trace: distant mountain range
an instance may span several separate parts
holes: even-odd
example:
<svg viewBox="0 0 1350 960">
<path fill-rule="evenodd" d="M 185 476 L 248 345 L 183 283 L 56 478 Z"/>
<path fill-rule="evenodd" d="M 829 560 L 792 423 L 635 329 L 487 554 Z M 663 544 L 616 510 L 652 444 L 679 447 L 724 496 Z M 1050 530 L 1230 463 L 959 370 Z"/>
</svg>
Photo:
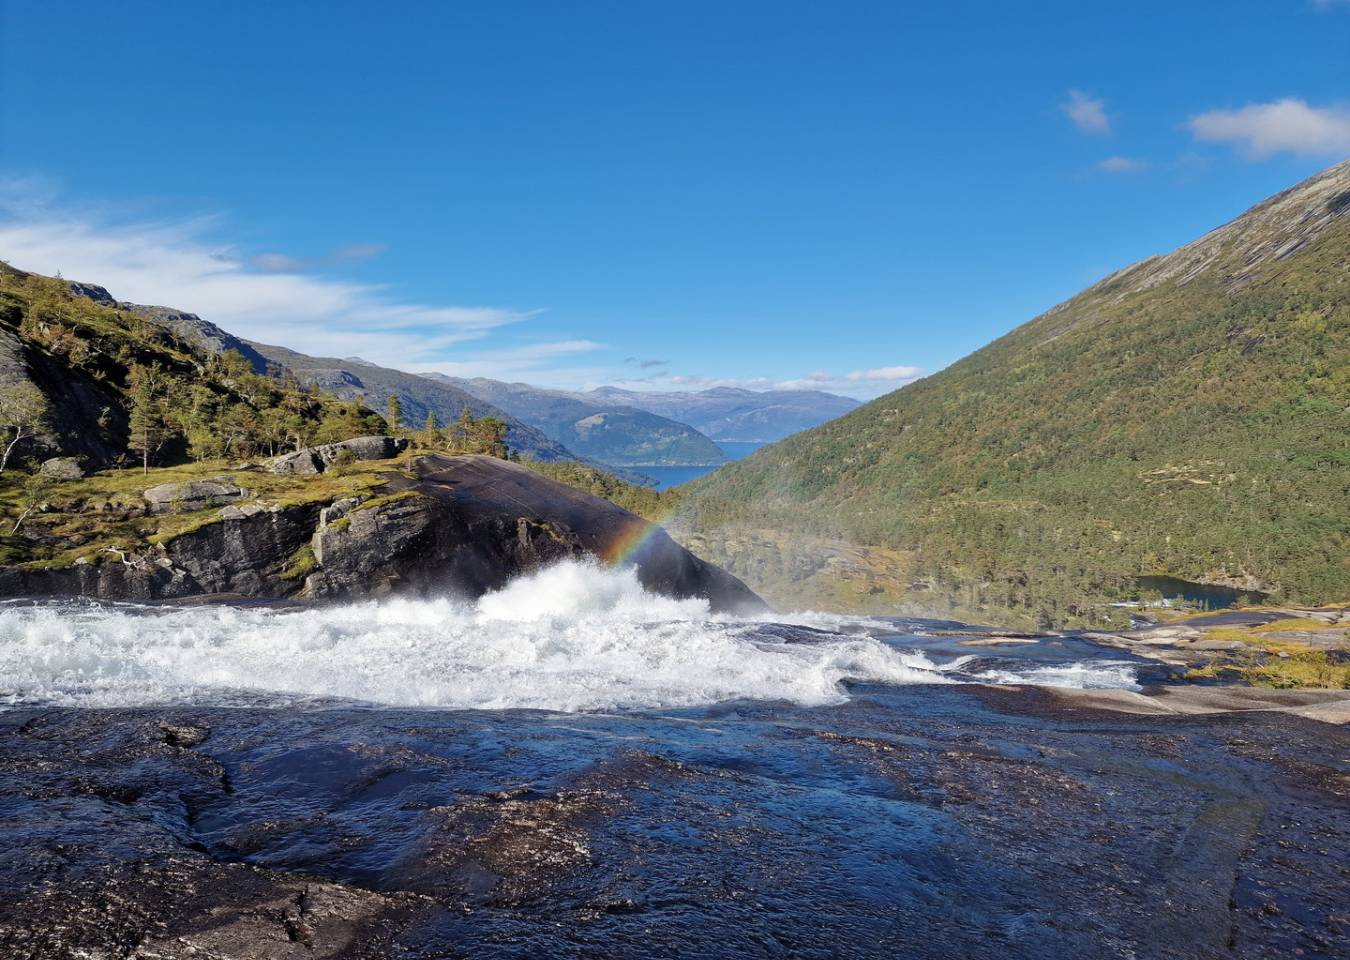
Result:
<svg viewBox="0 0 1350 960">
<path fill-rule="evenodd" d="M 740 388 L 720 387 L 694 392 L 644 392 L 607 386 L 578 395 L 593 402 L 626 405 L 690 425 L 714 440 L 767 442 L 777 440 L 841 416 L 860 406 L 859 401 L 821 391 L 799 390 L 754 391 Z"/>
<path fill-rule="evenodd" d="M 475 417 L 497 416 L 508 423 L 507 444 L 522 454 L 544 461 L 578 460 L 576 453 L 543 432 L 488 401 L 448 383 L 374 364 L 355 358 L 314 357 L 278 346 L 247 341 L 246 346 L 253 354 L 278 367 L 288 369 L 303 381 L 316 385 L 345 399 L 363 398 L 371 409 L 383 413 L 390 395 L 399 396 L 406 428 L 417 429 L 424 424 L 428 413 L 433 413 L 442 426 L 457 419 L 466 406 Z"/>
<path fill-rule="evenodd" d="M 1125 268 L 939 373 L 888 394 L 836 420 L 773 445 L 694 483 L 684 533 L 694 550 L 727 566 L 774 600 L 896 610 L 898 603 L 948 603 L 998 622 L 1091 623 L 1105 599 L 1132 595 L 1136 576 L 1155 574 L 1275 593 L 1285 602 L 1334 602 L 1350 596 L 1350 204 L 1349 160 L 1278 195 L 1184 247 Z"/>
<path fill-rule="evenodd" d="M 521 383 L 509 383 L 484 378 L 466 379 L 455 378 L 433 373 L 427 378 L 491 403 L 558 442 L 576 454 L 611 465 L 632 467 L 673 465 L 717 466 L 728 458 L 712 440 L 689 425 L 627 405 L 593 399 L 589 395 L 544 389 Z"/>
<path fill-rule="evenodd" d="M 644 479 L 628 468 L 646 466 L 718 466 L 728 459 L 712 439 L 772 439 L 821 422 L 857 406 L 857 401 L 813 391 L 758 392 L 723 388 L 694 393 L 644 393 L 608 387 L 589 392 L 568 392 L 482 378 L 462 379 L 438 374 L 416 375 L 354 358 L 315 357 L 284 347 L 243 340 L 195 314 L 172 307 L 141 305 L 117 300 L 105 289 L 94 284 L 71 282 L 70 291 L 101 305 L 134 314 L 170 331 L 180 342 L 205 355 L 233 349 L 246 357 L 260 373 L 286 371 L 345 400 L 362 399 L 373 411 L 384 412 L 389 396 L 399 396 L 406 428 L 420 428 L 430 412 L 443 425 L 455 420 L 466 406 L 475 417 L 496 416 L 508 422 L 507 444 L 525 456 L 544 461 L 576 460 L 610 467 L 631 481 Z"/>
</svg>

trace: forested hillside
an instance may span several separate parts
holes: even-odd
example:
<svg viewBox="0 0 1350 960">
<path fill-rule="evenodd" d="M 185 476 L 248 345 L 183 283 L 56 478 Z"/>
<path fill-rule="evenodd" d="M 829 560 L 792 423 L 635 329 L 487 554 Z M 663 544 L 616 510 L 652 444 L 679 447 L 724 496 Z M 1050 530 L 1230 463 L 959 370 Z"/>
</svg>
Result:
<svg viewBox="0 0 1350 960">
<path fill-rule="evenodd" d="M 829 423 L 776 444 L 695 483 L 686 504 L 682 530 L 695 546 L 778 599 L 891 609 L 903 603 L 1051 623 L 1091 622 L 1106 599 L 1131 593 L 1134 576 L 1159 573 L 1274 592 L 1285 601 L 1322 602 L 1350 597 L 1350 161 L 1284 192 L 1186 247 L 1127 268 L 955 364 Z"/>
</svg>

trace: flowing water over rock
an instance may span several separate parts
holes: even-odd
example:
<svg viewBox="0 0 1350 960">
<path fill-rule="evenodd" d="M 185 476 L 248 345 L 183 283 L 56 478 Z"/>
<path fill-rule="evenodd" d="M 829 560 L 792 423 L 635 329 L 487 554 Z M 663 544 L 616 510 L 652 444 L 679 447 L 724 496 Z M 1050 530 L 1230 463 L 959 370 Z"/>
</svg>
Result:
<svg viewBox="0 0 1350 960">
<path fill-rule="evenodd" d="M 928 621 L 740 620 L 711 617 L 698 602 L 652 598 L 625 572 L 566 564 L 467 605 L 444 601 L 320 608 L 153 608 L 76 604 L 11 605 L 0 611 L 0 874 L 0 956 L 9 957 L 1114 957 L 1345 956 L 1350 940 L 1345 852 L 1350 834 L 1350 738 L 1344 729 L 1280 713 L 1143 718 L 1080 709 L 1054 691 L 1074 687 L 1138 688 L 1168 679 L 1166 669 L 1069 637 L 1018 644 Z"/>
</svg>

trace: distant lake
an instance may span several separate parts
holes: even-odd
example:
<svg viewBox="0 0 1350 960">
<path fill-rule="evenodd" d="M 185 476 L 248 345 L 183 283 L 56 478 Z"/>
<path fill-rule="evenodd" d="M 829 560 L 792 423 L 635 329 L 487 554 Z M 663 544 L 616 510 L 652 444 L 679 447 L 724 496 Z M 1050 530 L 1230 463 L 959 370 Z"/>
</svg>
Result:
<svg viewBox="0 0 1350 960">
<path fill-rule="evenodd" d="M 662 490 L 685 483 L 718 469 L 712 466 L 655 466 L 634 466 L 627 468 L 652 478 L 655 482 L 655 489 Z M 718 441 L 717 446 L 732 460 L 743 459 L 767 443 L 762 441 Z"/>
</svg>

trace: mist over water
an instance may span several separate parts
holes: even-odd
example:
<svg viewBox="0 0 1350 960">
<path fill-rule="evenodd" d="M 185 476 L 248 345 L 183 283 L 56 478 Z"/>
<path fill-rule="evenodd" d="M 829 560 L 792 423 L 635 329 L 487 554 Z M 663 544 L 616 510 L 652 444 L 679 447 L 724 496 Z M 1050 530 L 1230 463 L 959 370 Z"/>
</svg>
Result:
<svg viewBox="0 0 1350 960">
<path fill-rule="evenodd" d="M 887 624 L 814 614 L 758 620 L 712 617 L 704 600 L 673 600 L 644 592 L 633 571 L 570 561 L 524 577 L 474 603 L 450 600 L 396 600 L 314 608 L 166 607 L 66 602 L 0 607 L 0 704 L 123 706 L 175 703 L 286 703 L 337 699 L 395 706 L 592 711 L 687 707 L 737 699 L 786 700 L 806 707 L 846 700 L 845 680 L 898 684 L 954 682 L 959 661 L 937 664 L 921 651 L 895 648 L 872 635 Z M 1104 685 L 1130 685 L 1123 675 Z"/>
</svg>

